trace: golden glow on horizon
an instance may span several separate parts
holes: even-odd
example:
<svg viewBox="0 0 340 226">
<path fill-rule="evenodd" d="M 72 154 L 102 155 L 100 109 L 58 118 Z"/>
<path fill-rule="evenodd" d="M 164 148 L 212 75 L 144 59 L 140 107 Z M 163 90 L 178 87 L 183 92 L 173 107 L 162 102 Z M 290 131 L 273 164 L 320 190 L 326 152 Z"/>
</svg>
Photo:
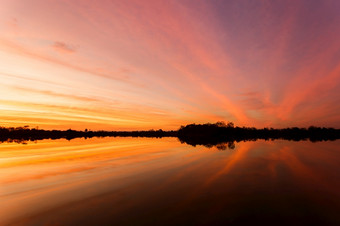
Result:
<svg viewBox="0 0 340 226">
<path fill-rule="evenodd" d="M 340 4 L 336 2 L 323 2 L 317 5 L 313 3 L 280 2 L 241 4 L 236 2 L 194 1 L 139 1 L 135 0 L 121 1 L 103 1 L 99 4 L 89 1 L 57 1 L 34 0 L 28 5 L 19 0 L 2 0 L 0 14 L 0 126 L 20 126 L 27 125 L 48 129 L 106 129 L 110 130 L 157 129 L 175 129 L 184 124 L 223 121 L 233 121 L 236 125 L 285 127 L 290 126 L 340 126 L 339 90 L 340 80 L 339 52 L 340 48 L 340 17 L 336 9 L 340 9 Z M 238 10 L 237 14 L 228 11 Z"/>
</svg>

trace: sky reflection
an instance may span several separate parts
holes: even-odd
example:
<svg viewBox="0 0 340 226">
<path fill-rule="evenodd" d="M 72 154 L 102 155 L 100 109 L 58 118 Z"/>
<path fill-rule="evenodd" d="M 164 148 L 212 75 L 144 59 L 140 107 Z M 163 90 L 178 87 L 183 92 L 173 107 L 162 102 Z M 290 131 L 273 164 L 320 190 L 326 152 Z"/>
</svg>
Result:
<svg viewBox="0 0 340 226">
<path fill-rule="evenodd" d="M 95 138 L 91 139 L 58 140 L 54 141 L 45 140 L 25 145 L 6 143 L 0 145 L 0 224 L 30 225 L 61 224 L 89 224 L 114 222 L 118 224 L 149 224 L 162 223 L 175 224 L 179 223 L 206 224 L 225 222 L 234 223 L 246 222 L 258 219 L 264 222 L 271 222 L 275 218 L 282 218 L 282 224 L 286 220 L 300 222 L 340 223 L 336 212 L 340 210 L 340 169 L 339 165 L 340 155 L 338 151 L 339 141 L 313 143 L 309 142 L 269 141 L 244 142 L 236 143 L 235 149 L 219 150 L 215 147 L 209 149 L 202 146 L 194 147 L 179 143 L 176 138 Z"/>
</svg>

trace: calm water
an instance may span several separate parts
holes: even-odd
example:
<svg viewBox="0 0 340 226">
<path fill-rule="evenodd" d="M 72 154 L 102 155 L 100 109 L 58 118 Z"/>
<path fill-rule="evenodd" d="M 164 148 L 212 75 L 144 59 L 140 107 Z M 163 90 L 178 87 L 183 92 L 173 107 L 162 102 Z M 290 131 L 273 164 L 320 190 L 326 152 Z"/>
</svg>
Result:
<svg viewBox="0 0 340 226">
<path fill-rule="evenodd" d="M 215 147 L 209 148 L 201 146 L 194 147 L 178 142 L 176 138 L 92 138 L 94 139 L 54 140 L 45 140 L 34 143 L 23 144 L 7 143 L 0 144 L 0 225 L 165 225 L 188 225 L 192 224 L 207 225 L 222 223 L 238 224 L 260 222 L 264 224 L 287 224 L 299 225 L 310 223 L 314 225 L 340 224 L 340 141 L 312 143 L 308 142 L 270 141 L 240 142 L 235 144 L 235 149 L 219 150 Z"/>
</svg>

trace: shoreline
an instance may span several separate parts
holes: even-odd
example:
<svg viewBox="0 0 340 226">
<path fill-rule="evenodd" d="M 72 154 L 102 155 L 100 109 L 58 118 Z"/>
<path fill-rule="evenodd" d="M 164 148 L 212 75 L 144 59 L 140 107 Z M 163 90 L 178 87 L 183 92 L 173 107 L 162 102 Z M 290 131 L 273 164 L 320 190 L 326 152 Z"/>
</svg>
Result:
<svg viewBox="0 0 340 226">
<path fill-rule="evenodd" d="M 177 137 L 182 143 L 186 143 L 194 146 L 197 145 L 218 145 L 216 144 L 244 141 L 252 141 L 260 139 L 267 140 L 275 140 L 279 139 L 295 141 L 308 140 L 312 142 L 332 140 L 340 139 L 340 129 L 310 126 L 309 128 L 300 128 L 294 127 L 282 129 L 278 129 L 268 128 L 258 129 L 251 127 L 234 127 L 234 125 L 229 123 L 225 124 L 220 122 L 213 124 L 209 123 L 205 124 L 191 124 L 186 126 L 182 126 L 179 130 L 162 131 L 164 130 L 132 131 L 81 131 L 69 129 L 70 130 L 47 130 L 31 128 L 27 126 L 23 127 L 11 128 L 0 127 L 0 142 L 12 142 L 23 143 L 26 141 L 33 141 L 47 139 L 65 139 L 69 140 L 77 138 L 108 137 L 153 137 L 157 138 L 166 137 Z"/>
</svg>

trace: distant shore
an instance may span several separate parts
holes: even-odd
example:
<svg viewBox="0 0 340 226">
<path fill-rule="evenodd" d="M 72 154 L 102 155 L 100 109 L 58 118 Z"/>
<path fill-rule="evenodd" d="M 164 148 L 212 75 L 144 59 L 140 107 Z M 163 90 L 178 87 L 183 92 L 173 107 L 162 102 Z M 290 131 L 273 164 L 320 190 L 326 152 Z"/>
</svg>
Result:
<svg viewBox="0 0 340 226">
<path fill-rule="evenodd" d="M 63 139 L 71 140 L 77 138 L 107 137 L 168 137 L 177 137 L 177 131 L 150 130 L 148 131 L 86 131 L 88 130 L 83 131 L 68 129 L 70 130 L 46 130 L 24 127 L 10 128 L 0 127 L 0 142 L 14 142 L 21 143 L 24 141 L 33 141 L 47 139 Z"/>
<path fill-rule="evenodd" d="M 293 127 L 282 129 L 265 128 L 261 129 L 250 127 L 235 127 L 233 123 L 218 122 L 213 124 L 209 123 L 205 124 L 192 124 L 184 126 L 181 126 L 179 130 L 164 131 L 162 130 L 134 131 L 89 131 L 87 130 L 81 131 L 69 129 L 70 130 L 45 130 L 26 127 L 0 127 L 0 142 L 11 142 L 24 143 L 28 141 L 33 141 L 45 139 L 59 139 L 63 138 L 69 140 L 76 138 L 109 137 L 177 137 L 180 141 L 194 146 L 199 145 L 212 146 L 224 143 L 230 144 L 235 141 L 245 141 L 261 139 L 268 140 L 280 139 L 296 141 L 307 140 L 314 142 L 340 139 L 340 129 L 309 126 L 309 128 L 301 128 Z"/>
</svg>

